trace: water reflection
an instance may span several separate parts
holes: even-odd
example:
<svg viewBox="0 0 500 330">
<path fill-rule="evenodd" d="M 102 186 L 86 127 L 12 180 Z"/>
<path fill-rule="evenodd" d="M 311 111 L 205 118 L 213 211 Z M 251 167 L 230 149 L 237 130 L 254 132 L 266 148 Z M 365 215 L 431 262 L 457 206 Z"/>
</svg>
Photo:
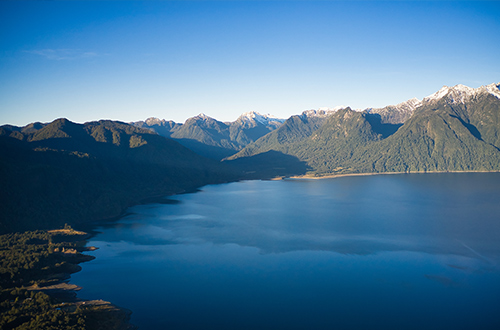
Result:
<svg viewBox="0 0 500 330">
<path fill-rule="evenodd" d="M 205 187 L 198 193 L 175 196 L 178 203 L 141 205 L 130 209 L 130 214 L 98 234 L 90 244 L 101 247 L 95 252 L 97 259 L 85 265 L 83 271 L 73 276 L 73 281 L 84 287 L 79 296 L 102 297 L 134 311 L 132 321 L 146 329 L 195 329 L 211 327 L 222 329 L 342 329 L 363 328 L 398 329 L 489 328 L 500 325 L 498 310 L 500 306 L 500 245 L 497 240 L 500 235 L 500 173 L 480 174 L 460 174 L 439 175 L 401 175 L 341 178 L 332 180 L 253 181 Z"/>
<path fill-rule="evenodd" d="M 500 212 L 500 197 L 498 189 L 489 189 L 494 185 L 498 186 L 500 176 L 489 174 L 481 181 L 481 174 L 464 174 L 422 175 L 345 178 L 330 180 L 314 180 L 270 182 L 249 182 L 206 187 L 199 193 L 178 196 L 179 204 L 138 206 L 131 209 L 132 214 L 120 221 L 113 233 L 106 233 L 106 240 L 129 241 L 139 245 L 179 244 L 207 242 L 215 244 L 233 244 L 258 248 L 261 253 L 274 253 L 304 250 L 334 251 L 339 253 L 364 255 L 385 251 L 413 251 L 440 254 L 455 254 L 479 259 L 494 264 L 499 262 L 500 246 L 497 242 L 500 232 L 500 223 L 497 216 Z"/>
</svg>

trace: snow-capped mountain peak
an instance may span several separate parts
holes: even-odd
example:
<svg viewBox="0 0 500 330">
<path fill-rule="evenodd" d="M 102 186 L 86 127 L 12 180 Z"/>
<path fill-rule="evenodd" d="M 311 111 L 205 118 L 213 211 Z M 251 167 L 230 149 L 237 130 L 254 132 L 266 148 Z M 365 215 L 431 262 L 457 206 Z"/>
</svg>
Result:
<svg viewBox="0 0 500 330">
<path fill-rule="evenodd" d="M 434 93 L 428 96 L 423 99 L 423 102 L 431 102 L 435 100 L 438 100 L 442 98 L 448 94 L 450 90 L 450 87 L 446 86 L 443 86 L 441 89 Z"/>
<path fill-rule="evenodd" d="M 212 125 L 217 122 L 219 121 L 203 113 L 201 113 L 198 115 L 187 119 L 184 124 L 186 124 L 199 123 L 199 124 L 203 123 L 207 125 Z"/>
<path fill-rule="evenodd" d="M 278 118 L 269 114 L 267 114 L 263 115 L 259 113 L 254 111 L 244 113 L 238 118 L 244 121 L 255 121 L 259 123 L 264 125 L 268 125 L 271 123 L 277 123 L 281 124 L 286 120 L 284 119 Z"/>
<path fill-rule="evenodd" d="M 400 106 L 402 107 L 407 106 L 413 108 L 413 110 L 419 106 L 421 105 L 422 101 L 415 97 L 405 102 L 400 103 L 396 106 Z"/>
<path fill-rule="evenodd" d="M 500 99 L 500 83 L 494 83 L 489 85 L 483 86 L 481 86 L 485 88 L 487 92 Z"/>
<path fill-rule="evenodd" d="M 156 117 L 150 117 L 145 120 L 146 125 L 151 126 L 157 125 L 159 126 L 163 125 L 161 124 L 166 122 L 166 120 L 164 119 L 160 119 Z"/>
<path fill-rule="evenodd" d="M 203 113 L 200 113 L 200 114 L 195 117 L 195 118 L 204 119 L 212 119 L 212 118 Z"/>
<path fill-rule="evenodd" d="M 390 105 L 383 108 L 371 108 L 365 109 L 368 113 L 373 114 L 378 114 L 382 117 L 382 122 L 386 122 L 394 124 L 404 123 L 407 119 L 411 117 L 415 109 L 422 105 L 422 101 L 416 98 L 413 98 L 395 105 Z"/>
<path fill-rule="evenodd" d="M 477 88 L 473 88 L 460 84 L 459 84 L 452 87 L 444 86 L 438 91 L 424 98 L 422 101 L 426 103 L 442 99 L 442 98 L 446 97 L 449 102 L 456 103 L 463 103 L 469 99 L 476 96 L 481 93 L 488 93 L 500 99 L 500 92 L 499 88 L 500 84 L 492 84 L 484 86 Z"/>
<path fill-rule="evenodd" d="M 302 112 L 301 116 L 306 117 L 323 117 L 327 116 L 333 112 L 322 110 L 318 110 L 310 109 L 312 110 L 307 110 Z"/>
<path fill-rule="evenodd" d="M 347 108 L 344 106 L 338 106 L 333 108 L 325 107 L 321 107 L 316 110 L 314 109 L 303 111 L 301 115 L 305 117 L 325 117 L 330 115 L 342 109 L 343 109 Z"/>
<path fill-rule="evenodd" d="M 347 106 L 342 105 L 331 108 L 329 107 L 320 107 L 316 110 L 320 111 L 331 112 L 335 112 L 339 110 L 347 108 L 345 107 Z"/>
</svg>

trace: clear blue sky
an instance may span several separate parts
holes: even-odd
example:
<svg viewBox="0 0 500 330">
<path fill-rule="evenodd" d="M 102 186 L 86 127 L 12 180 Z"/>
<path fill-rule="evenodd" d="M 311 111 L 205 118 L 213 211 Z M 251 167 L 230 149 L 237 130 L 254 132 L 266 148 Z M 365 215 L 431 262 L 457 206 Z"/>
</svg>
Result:
<svg viewBox="0 0 500 330">
<path fill-rule="evenodd" d="M 292 1 L 148 1 L 144 2 L 124 1 L 38 1 L 34 2 L 0 1 L 0 124 L 25 125 L 33 121 L 49 122 L 62 116 L 78 123 L 105 118 L 126 121 L 141 120 L 151 116 L 182 122 L 187 118 L 202 113 L 226 121 L 235 120 L 242 112 L 255 111 L 286 117 L 309 109 L 347 105 L 355 108 L 378 107 L 401 102 L 414 97 L 423 98 L 445 85 L 463 84 L 474 87 L 500 81 L 500 2 L 430 1 Z"/>
</svg>

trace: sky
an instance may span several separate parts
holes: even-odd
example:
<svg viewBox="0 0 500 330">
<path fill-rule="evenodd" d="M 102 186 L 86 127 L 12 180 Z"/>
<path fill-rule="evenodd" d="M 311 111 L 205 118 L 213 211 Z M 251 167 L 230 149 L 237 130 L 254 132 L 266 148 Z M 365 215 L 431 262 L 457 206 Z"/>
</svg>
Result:
<svg viewBox="0 0 500 330">
<path fill-rule="evenodd" d="M 420 99 L 437 91 L 444 85 L 462 84 L 475 88 L 500 81 L 500 1 L 175 1 L 0 1 L 0 124 L 23 126 L 32 122 L 47 122 L 63 117 L 78 123 L 103 119 L 131 122 L 153 117 L 181 122 L 202 112 L 221 121 L 233 121 L 244 112 L 253 111 L 285 118 L 306 110 L 343 105 L 358 109 L 396 104 L 415 97 Z"/>
</svg>

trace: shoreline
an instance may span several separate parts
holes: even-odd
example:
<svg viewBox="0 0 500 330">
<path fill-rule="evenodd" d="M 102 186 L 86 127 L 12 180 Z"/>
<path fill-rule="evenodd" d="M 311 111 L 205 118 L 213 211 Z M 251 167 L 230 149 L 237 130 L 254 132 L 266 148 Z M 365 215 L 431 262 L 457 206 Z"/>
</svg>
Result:
<svg viewBox="0 0 500 330">
<path fill-rule="evenodd" d="M 132 214 L 132 213 L 127 210 L 134 206 L 158 203 L 159 204 L 176 204 L 179 202 L 170 198 L 179 195 L 199 192 L 204 186 L 213 185 L 259 180 L 264 181 L 297 180 L 308 180 L 331 179 L 346 177 L 363 176 L 386 175 L 413 174 L 434 174 L 457 173 L 500 173 L 500 170 L 488 171 L 478 171 L 471 170 L 467 171 L 422 171 L 400 172 L 373 172 L 351 173 L 334 174 L 318 175 L 310 174 L 287 176 L 278 176 L 270 178 L 241 179 L 228 182 L 210 183 L 190 189 L 164 195 L 160 195 L 156 194 L 151 197 L 143 198 L 136 203 L 132 203 L 124 208 L 118 215 L 110 217 L 98 219 L 84 224 L 78 224 L 78 227 L 84 230 L 87 235 L 86 240 L 95 236 L 100 233 L 97 230 L 98 227 L 112 225 L 126 216 Z"/>
<path fill-rule="evenodd" d="M 81 231 L 71 230 L 69 234 L 66 229 L 51 230 L 48 232 L 70 235 L 77 235 L 81 237 L 81 240 L 77 241 L 84 244 L 74 254 L 70 252 L 76 260 L 77 265 L 80 269 L 72 273 L 68 273 L 68 278 L 54 285 L 33 290 L 44 291 L 48 293 L 46 294 L 57 296 L 58 293 L 66 294 L 66 301 L 63 303 L 65 310 L 72 311 L 77 308 L 91 310 L 95 313 L 102 314 L 107 321 L 111 320 L 115 323 L 113 329 L 118 330 L 134 330 L 139 329 L 134 324 L 130 323 L 130 319 L 132 312 L 131 310 L 118 306 L 109 301 L 101 299 L 82 299 L 78 297 L 78 292 L 84 288 L 76 284 L 71 283 L 71 275 L 81 271 L 83 267 L 78 264 L 88 262 L 98 259 L 94 256 L 82 252 L 92 252 L 100 249 L 95 246 L 88 246 L 89 240 L 97 234 L 97 232 L 90 233 Z M 68 294 L 73 295 L 73 299 L 68 299 Z M 91 320 L 92 323 L 99 319 L 98 317 L 96 320 Z M 68 254 L 61 251 L 61 254 Z M 101 324 L 93 324 L 96 326 Z"/>
<path fill-rule="evenodd" d="M 310 175 L 290 176 L 280 176 L 269 179 L 255 179 L 234 181 L 234 183 L 244 181 L 262 181 L 285 180 L 291 179 L 294 180 L 305 180 L 332 179 L 344 177 L 359 176 L 387 175 L 408 174 L 428 174 L 463 173 L 500 173 L 500 171 L 413 171 L 411 172 L 377 172 L 355 173 L 329 174 L 321 176 Z M 143 205 L 152 203 L 167 204 L 177 204 L 178 201 L 169 199 L 172 197 L 179 195 L 198 192 L 203 186 L 188 192 L 183 192 L 161 196 L 157 196 L 142 200 L 142 202 L 134 205 Z M 121 215 L 116 217 L 112 220 L 99 220 L 87 225 L 93 228 L 85 240 L 93 237 L 98 234 L 98 227 L 101 226 L 111 225 L 125 216 L 132 213 L 124 212 Z M 132 312 L 131 310 L 119 307 L 109 302 L 100 300 L 90 300 L 86 302 L 81 300 L 76 304 L 90 306 L 94 304 L 94 303 L 99 306 L 112 306 L 122 311 L 129 312 L 129 317 Z M 126 326 L 132 326 L 132 328 L 122 328 L 125 329 L 133 329 L 134 325 L 130 323 Z M 211 184 L 209 185 L 220 185 L 221 183 Z M 222 184 L 226 184 L 229 182 L 225 182 Z"/>
<path fill-rule="evenodd" d="M 500 173 L 500 169 L 496 171 L 422 171 L 400 172 L 373 172 L 353 173 L 331 174 L 324 175 L 320 176 L 307 174 L 303 175 L 287 177 L 286 179 L 299 179 L 297 180 L 306 179 L 328 179 L 344 177 L 357 176 L 387 175 L 410 174 L 434 174 L 457 173 Z"/>
<path fill-rule="evenodd" d="M 82 271 L 80 264 L 94 260 L 96 257 L 85 253 L 99 249 L 92 246 L 87 246 L 91 235 L 85 232 L 77 231 L 66 225 L 64 229 L 29 231 L 6 234 L 1 237 L 3 255 L 4 259 L 2 263 L 3 270 L 11 273 L 10 278 L 3 276 L 0 282 L 0 289 L 2 306 L 2 315 L 10 315 L 7 321 L 3 320 L 0 328 L 9 327 L 13 324 L 25 324 L 35 316 L 47 325 L 57 324 L 63 322 L 66 326 L 75 324 L 85 324 L 87 329 L 106 330 L 132 330 L 138 328 L 129 321 L 132 311 L 118 306 L 109 301 L 81 299 L 77 293 L 82 287 L 72 282 L 72 274 Z M 32 260 L 37 260 L 35 264 Z"/>
</svg>

